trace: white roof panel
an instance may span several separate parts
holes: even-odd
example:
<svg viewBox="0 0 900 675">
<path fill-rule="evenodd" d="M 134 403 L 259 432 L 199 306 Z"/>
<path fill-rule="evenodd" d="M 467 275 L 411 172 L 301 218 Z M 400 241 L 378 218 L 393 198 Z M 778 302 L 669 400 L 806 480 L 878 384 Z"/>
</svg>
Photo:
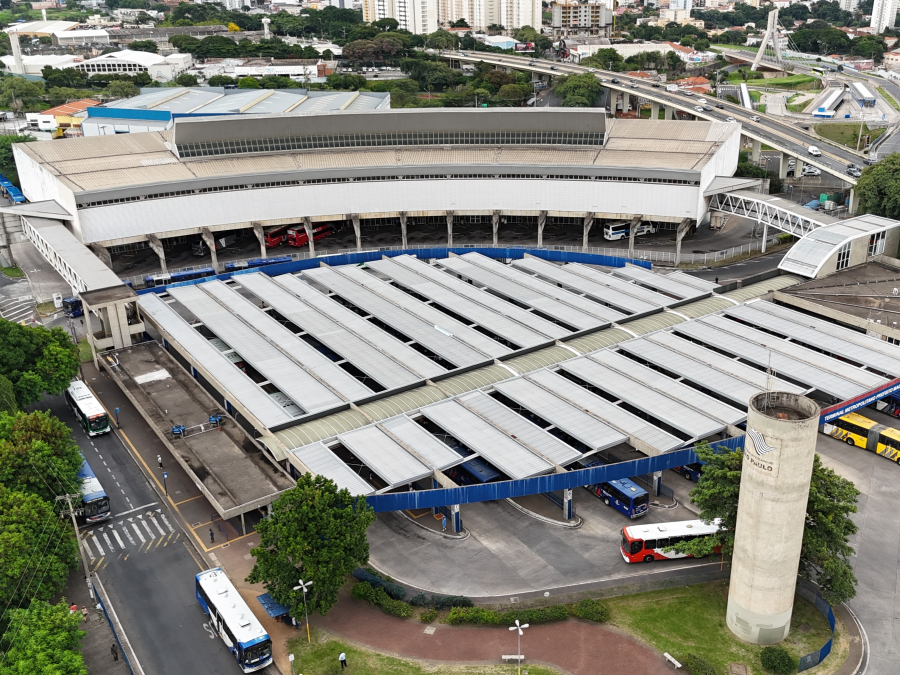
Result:
<svg viewBox="0 0 900 675">
<path fill-rule="evenodd" d="M 493 424 L 548 459 L 561 466 L 565 466 L 583 457 L 582 453 L 490 396 L 480 391 L 476 391 L 462 396 L 458 399 L 465 405 L 487 419 Z M 616 443 L 627 442 L 627 437 L 620 435 Z"/>
<path fill-rule="evenodd" d="M 421 408 L 421 413 L 512 479 L 519 479 L 554 471 L 554 466 L 464 406 L 454 399 Z"/>
<path fill-rule="evenodd" d="M 711 289 L 704 291 L 699 289 L 694 285 L 683 284 L 676 276 L 657 274 L 640 266 L 627 264 L 623 267 L 613 269 L 613 274 L 630 279 L 641 285 L 658 291 L 662 293 L 675 296 L 684 300 L 702 298 L 711 294 Z"/>
<path fill-rule="evenodd" d="M 373 494 L 375 490 L 352 469 L 320 441 L 291 451 L 310 471 L 317 475 L 322 475 L 330 479 L 337 485 L 338 489 L 348 489 L 351 495 L 362 496 Z"/>
<path fill-rule="evenodd" d="M 381 422 L 379 426 L 395 437 L 403 444 L 410 448 L 435 469 L 443 470 L 461 463 L 466 460 L 451 448 L 436 438 L 419 424 L 404 415 L 401 415 Z"/>
<path fill-rule="evenodd" d="M 387 434 L 375 425 L 371 425 L 337 436 L 343 445 L 391 487 L 398 487 L 433 475 L 433 470 L 421 462 Z"/>
<path fill-rule="evenodd" d="M 165 303 L 155 293 L 140 295 L 138 301 L 142 312 L 151 318 L 199 363 L 215 377 L 233 399 L 244 407 L 267 427 L 274 427 L 294 419 L 250 378 L 235 366 L 214 346 L 194 329 L 176 312 Z"/>
<path fill-rule="evenodd" d="M 577 407 L 601 419 L 622 432 L 641 441 L 661 453 L 681 448 L 685 443 L 676 437 L 575 383 L 556 372 L 544 369 L 527 375 L 527 380 L 537 384 Z M 541 411 L 536 409 L 535 414 L 541 415 Z"/>
<path fill-rule="evenodd" d="M 719 284 L 705 280 L 699 277 L 679 271 L 670 272 L 664 275 L 665 277 L 675 279 L 681 283 L 698 289 L 712 292 L 719 287 Z"/>
</svg>

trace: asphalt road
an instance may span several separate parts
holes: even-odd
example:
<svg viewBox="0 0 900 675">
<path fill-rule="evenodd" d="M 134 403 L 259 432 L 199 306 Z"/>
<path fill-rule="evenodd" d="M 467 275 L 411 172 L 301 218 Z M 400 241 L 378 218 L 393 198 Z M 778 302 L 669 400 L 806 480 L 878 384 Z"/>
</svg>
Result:
<svg viewBox="0 0 900 675">
<path fill-rule="evenodd" d="M 221 640 L 213 637 L 204 625 L 206 618 L 194 595 L 194 575 L 202 568 L 172 513 L 157 496 L 117 435 L 113 432 L 91 438 L 76 423 L 62 396 L 46 398 L 34 408 L 48 409 L 71 427 L 75 438 L 109 496 L 114 517 L 102 524 L 87 529 L 83 536 L 89 566 L 100 573 L 104 585 L 146 675 L 169 675 L 185 673 L 209 673 L 232 675 L 242 672 Z"/>
</svg>

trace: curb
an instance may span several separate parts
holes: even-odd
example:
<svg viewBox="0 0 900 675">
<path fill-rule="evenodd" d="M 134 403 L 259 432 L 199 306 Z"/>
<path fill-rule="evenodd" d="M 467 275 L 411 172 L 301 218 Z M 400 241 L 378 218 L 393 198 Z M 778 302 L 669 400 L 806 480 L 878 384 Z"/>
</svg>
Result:
<svg viewBox="0 0 900 675">
<path fill-rule="evenodd" d="M 470 536 L 470 532 L 463 526 L 463 534 L 451 534 L 434 530 L 421 524 L 411 517 L 404 511 L 393 512 L 404 518 L 412 524 L 426 531 L 444 538 L 452 540 L 465 540 Z"/>
<path fill-rule="evenodd" d="M 578 529 L 583 525 L 584 521 L 582 518 L 576 515 L 573 521 L 558 521 L 541 515 L 527 509 L 520 505 L 510 498 L 506 498 L 505 501 L 519 511 L 531 518 L 550 525 L 567 529 Z"/>
</svg>

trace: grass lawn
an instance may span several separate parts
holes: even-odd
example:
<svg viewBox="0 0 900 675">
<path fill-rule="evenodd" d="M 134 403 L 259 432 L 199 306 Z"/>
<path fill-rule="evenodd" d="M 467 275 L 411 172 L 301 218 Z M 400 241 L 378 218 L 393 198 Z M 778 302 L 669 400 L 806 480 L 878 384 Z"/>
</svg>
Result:
<svg viewBox="0 0 900 675">
<path fill-rule="evenodd" d="M 58 311 L 62 311 L 56 308 L 54 302 L 50 301 L 36 304 L 36 308 L 39 315 L 44 316 L 50 315 L 55 313 Z"/>
<path fill-rule="evenodd" d="M 421 675 L 435 673 L 443 675 L 509 675 L 516 672 L 516 665 L 474 666 L 428 665 L 423 663 L 387 656 L 373 651 L 362 649 L 312 628 L 316 639 L 310 644 L 300 636 L 288 642 L 288 650 L 295 655 L 294 673 L 313 673 L 317 675 L 338 675 L 341 670 L 338 659 L 340 653 L 345 651 L 347 658 L 347 670 L 355 675 Z M 560 675 L 558 670 L 530 664 L 523 666 L 523 673 L 527 671 L 529 675 Z M 460 654 L 460 659 L 465 659 L 465 650 L 463 645 Z"/>
<path fill-rule="evenodd" d="M 784 77 L 772 78 L 768 78 L 763 81 L 766 87 L 779 87 L 791 89 L 798 89 L 811 90 L 818 89 L 820 82 L 818 78 L 811 76 L 798 74 Z M 817 86 L 803 86 L 813 83 Z"/>
<path fill-rule="evenodd" d="M 765 114 L 767 109 L 767 104 L 759 104 L 757 108 L 757 112 Z"/>
<path fill-rule="evenodd" d="M 859 139 L 860 125 L 857 123 L 837 123 L 833 124 L 822 124 L 816 125 L 815 130 L 819 135 L 830 140 L 855 150 Z M 874 142 L 878 137 L 884 133 L 885 129 L 881 128 L 869 130 L 867 126 L 863 124 L 862 135 L 871 134 L 871 141 Z"/>
<path fill-rule="evenodd" d="M 755 102 L 759 102 L 763 94 L 759 90 L 748 89 L 749 97 Z"/>
<path fill-rule="evenodd" d="M 92 362 L 92 355 L 90 347 L 88 343 L 87 338 L 83 338 L 78 342 L 79 358 L 82 363 Z"/>
<path fill-rule="evenodd" d="M 681 661 L 690 653 L 702 658 L 715 667 L 719 674 L 728 673 L 728 663 L 746 664 L 748 675 L 765 675 L 758 658 L 762 647 L 746 643 L 736 638 L 726 626 L 725 619 L 728 591 L 726 583 L 722 581 L 627 596 L 614 597 L 604 600 L 611 610 L 612 622 L 648 643 L 661 652 L 668 652 Z M 782 644 L 796 659 L 821 647 L 831 636 L 827 622 L 815 606 L 798 596 L 795 601 L 790 634 Z M 836 639 L 833 653 L 811 673 L 829 671 L 829 665 L 837 665 L 843 658 L 838 647 L 841 641 Z"/>
<path fill-rule="evenodd" d="M 898 110 L 900 110 L 900 104 L 882 87 L 877 87 L 878 93 L 893 107 Z"/>
<path fill-rule="evenodd" d="M 22 278 L 26 275 L 17 267 L 13 266 L 14 267 L 0 267 L 0 270 L 2 270 L 2 273 L 8 277 L 15 278 Z"/>
<path fill-rule="evenodd" d="M 800 103 L 794 103 L 792 102 L 802 95 L 797 94 L 793 94 L 788 100 L 786 104 L 786 108 L 790 111 L 796 113 L 802 113 L 805 109 L 811 102 L 811 101 L 807 99 Z"/>
</svg>

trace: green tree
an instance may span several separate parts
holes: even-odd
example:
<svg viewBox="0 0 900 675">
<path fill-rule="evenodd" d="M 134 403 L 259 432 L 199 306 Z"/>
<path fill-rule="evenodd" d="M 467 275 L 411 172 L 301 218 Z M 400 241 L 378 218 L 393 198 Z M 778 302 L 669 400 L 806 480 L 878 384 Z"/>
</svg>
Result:
<svg viewBox="0 0 900 675">
<path fill-rule="evenodd" d="M 4 412 L 13 415 L 18 411 L 18 405 L 16 401 L 14 388 L 12 382 L 4 376 L 0 374 L 0 412 Z"/>
<path fill-rule="evenodd" d="M 6 176 L 16 175 L 16 166 L 13 154 L 12 144 L 17 143 L 32 142 L 36 140 L 32 135 L 2 135 L 0 138 L 0 173 Z M 0 355 L 0 374 L 7 372 L 2 369 L 2 355 Z M 0 339 L 1 344 L 3 339 Z"/>
<path fill-rule="evenodd" d="M 599 80 L 593 74 L 585 73 L 577 75 L 572 75 L 556 79 L 553 89 L 555 94 L 563 100 L 563 107 L 589 107 L 598 98 L 602 90 L 602 86 Z"/>
<path fill-rule="evenodd" d="M 177 85 L 184 87 L 196 87 L 198 83 L 197 77 L 191 74 L 187 73 L 183 73 L 176 77 L 174 81 Z"/>
<path fill-rule="evenodd" d="M 153 53 L 158 53 L 158 44 L 152 40 L 138 40 L 131 43 L 127 48 L 131 50 Z"/>
<path fill-rule="evenodd" d="M 0 485 L 0 608 L 26 606 L 32 600 L 49 600 L 66 587 L 69 570 L 76 566 L 78 557 L 76 541 L 65 521 L 61 520 L 51 504 L 35 495 L 11 491 Z M 2 626 L 10 618 L 8 614 L 0 620 Z M 35 674 L 41 670 L 32 670 Z"/>
<path fill-rule="evenodd" d="M 90 92 L 83 90 L 76 89 L 68 87 L 52 87 L 47 92 L 47 98 L 49 103 L 53 106 L 59 105 L 68 101 L 81 99 L 86 97 Z"/>
<path fill-rule="evenodd" d="M 0 647 L 4 651 L 8 650 L 0 668 L 0 675 L 27 675 L 41 673 L 51 675 L 88 675 L 80 650 L 80 644 L 85 632 L 80 629 L 81 613 L 70 613 L 66 602 L 63 598 L 55 606 L 43 601 L 34 601 L 26 608 L 11 611 L 9 626 L 0 640 Z"/>
<path fill-rule="evenodd" d="M 458 36 L 455 34 L 445 30 L 439 30 L 426 36 L 426 40 L 425 43 L 427 47 L 438 49 L 453 49 L 457 47 L 459 40 Z"/>
<path fill-rule="evenodd" d="M 132 82 L 128 82 L 117 80 L 109 82 L 104 93 L 109 97 L 117 99 L 129 98 L 139 95 L 139 90 Z"/>
<path fill-rule="evenodd" d="M 388 31 L 396 30 L 399 26 L 399 22 L 395 19 L 391 18 L 383 18 L 372 23 L 372 25 L 383 30 Z"/>
<path fill-rule="evenodd" d="M 216 75 L 211 77 L 208 81 L 208 85 L 211 87 L 221 87 L 227 85 L 236 85 L 238 80 L 230 76 L 222 75 Z"/>
<path fill-rule="evenodd" d="M 855 189 L 859 199 L 859 212 L 872 214 L 894 219 L 900 219 L 900 153 L 893 153 L 872 166 L 865 169 L 858 181 Z"/>
<path fill-rule="evenodd" d="M 364 498 L 351 495 L 347 489 L 338 490 L 334 483 L 323 476 L 305 474 L 298 479 L 296 487 L 285 492 L 274 502 L 272 515 L 257 526 L 261 545 L 250 552 L 257 558 L 254 568 L 246 580 L 251 583 L 262 583 L 275 600 L 289 607 L 295 616 L 303 611 L 303 593 L 292 590 L 300 579 L 314 582 L 307 596 L 308 610 L 325 615 L 337 600 L 339 590 L 351 572 L 368 561 L 369 551 L 366 530 L 376 517 Z"/>
<path fill-rule="evenodd" d="M 13 322 L 0 320 L 0 373 L 8 378 L 14 385 L 19 406 L 24 407 L 39 400 L 44 393 L 59 394 L 66 389 L 78 370 L 78 351 L 70 337 L 62 328 L 56 327 L 49 330 L 41 326 L 26 326 Z M 2 165 L 2 154 L 0 154 L 0 165 Z"/>
<path fill-rule="evenodd" d="M 814 580 L 821 586 L 823 596 L 830 604 L 839 604 L 854 597 L 856 581 L 849 558 L 855 553 L 848 540 L 858 529 L 849 516 L 857 511 L 856 505 L 859 492 L 852 483 L 821 464 L 820 457 L 815 455 L 800 560 L 799 575 Z M 721 529 L 714 535 L 678 544 L 676 550 L 700 557 L 720 552 L 728 557 L 733 554 L 743 460 L 743 454 L 740 450 L 717 453 L 704 442 L 695 449 L 699 458 L 705 464 L 700 479 L 691 493 L 691 501 L 700 508 L 700 517 L 705 523 L 721 518 Z"/>
<path fill-rule="evenodd" d="M 238 88 L 243 89 L 257 89 L 261 88 L 261 84 L 256 78 L 247 76 L 239 79 L 237 84 Z"/>
<path fill-rule="evenodd" d="M 200 47 L 201 40 L 193 36 L 185 35 L 174 35 L 169 38 L 169 42 L 181 53 L 189 53 L 193 54 Z"/>
<path fill-rule="evenodd" d="M 44 83 L 37 81 L 28 80 L 18 76 L 8 76 L 0 80 L 0 107 L 7 108 L 17 113 L 27 108 L 35 107 L 40 103 L 44 93 Z"/>
<path fill-rule="evenodd" d="M 11 490 L 35 494 L 51 503 L 57 494 L 76 493 L 79 485 L 77 474 L 82 462 L 81 454 L 68 426 L 48 412 L 35 411 L 30 413 L 20 412 L 12 414 L 0 413 L 0 484 Z"/>
<path fill-rule="evenodd" d="M 51 89 L 55 87 L 66 88 L 82 88 L 88 86 L 88 74 L 73 68 L 57 69 L 50 66 L 42 68 L 42 76 L 45 81 L 45 86 Z"/>
</svg>

